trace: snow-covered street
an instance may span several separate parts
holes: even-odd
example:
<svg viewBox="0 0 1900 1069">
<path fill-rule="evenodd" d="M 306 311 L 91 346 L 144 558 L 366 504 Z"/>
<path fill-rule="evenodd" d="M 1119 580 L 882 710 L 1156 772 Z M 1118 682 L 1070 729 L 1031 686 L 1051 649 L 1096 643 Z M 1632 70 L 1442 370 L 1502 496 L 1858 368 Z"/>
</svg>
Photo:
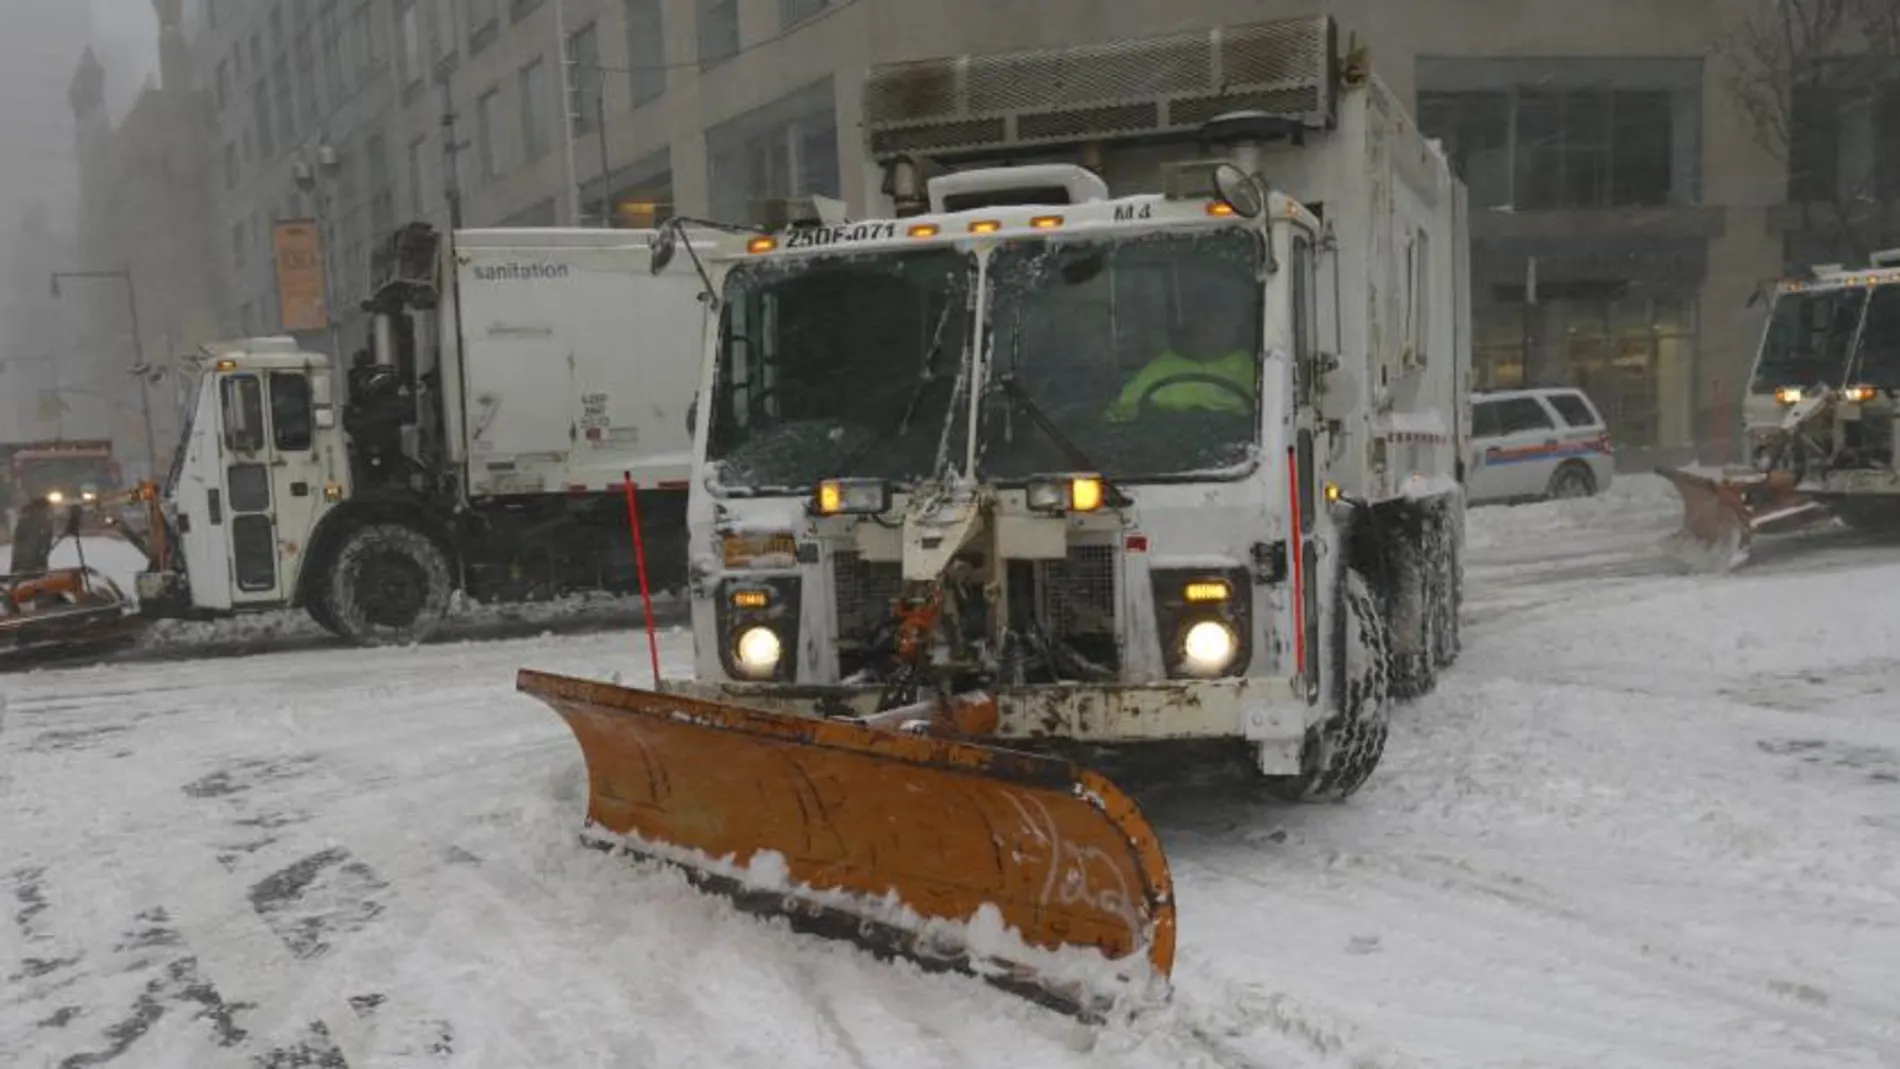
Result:
<svg viewBox="0 0 1900 1069">
<path fill-rule="evenodd" d="M 1431 697 L 1401 709 L 1385 762 L 1366 789 L 1342 806 L 1280 806 L 1224 781 L 1145 796 L 1177 881 L 1181 943 L 1168 1007 L 1092 1028 L 962 977 L 931 975 L 743 916 L 664 873 L 584 849 L 575 841 L 586 790 L 577 747 L 557 716 L 512 689 L 518 667 L 638 680 L 646 661 L 637 631 L 457 642 L 413 650 L 342 650 L 315 639 L 256 656 L 138 660 L 0 677 L 0 1065 L 183 1067 L 871 1066 L 1666 1067 L 1900 1067 L 1900 619 L 1887 592 L 1900 586 L 1900 552 L 1832 533 L 1763 552 L 1732 576 L 1678 575 L 1658 549 L 1677 515 L 1660 479 L 1627 476 L 1602 498 L 1471 512 L 1465 656 Z M 669 669 L 686 669 L 687 636 L 666 635 Z"/>
</svg>

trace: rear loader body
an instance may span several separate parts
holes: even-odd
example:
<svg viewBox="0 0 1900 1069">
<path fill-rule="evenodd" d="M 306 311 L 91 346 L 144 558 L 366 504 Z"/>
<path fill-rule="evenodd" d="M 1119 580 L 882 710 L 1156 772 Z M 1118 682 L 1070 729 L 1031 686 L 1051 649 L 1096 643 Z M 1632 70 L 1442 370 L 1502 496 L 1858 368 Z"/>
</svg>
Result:
<svg viewBox="0 0 1900 1069">
<path fill-rule="evenodd" d="M 1422 694 L 1457 654 L 1469 346 L 1463 189 L 1379 82 L 1339 57 L 1330 19 L 1296 19 L 1114 44 L 877 67 L 866 92 L 870 153 L 886 167 L 892 214 L 742 233 L 705 257 L 661 229 L 654 268 L 699 272 L 717 317 L 700 373 L 688 518 L 693 675 L 642 689 L 523 673 L 519 686 L 559 710 L 579 739 L 590 777 L 589 834 L 723 880 L 795 917 L 828 910 L 906 931 L 938 930 L 933 954 L 1074 1004 L 1067 948 L 1096 954 L 1124 981 L 1172 967 L 1173 893 L 1154 833 L 1130 799 L 1074 760 L 1110 747 L 1179 778 L 1205 753 L 1240 756 L 1282 797 L 1343 799 L 1365 783 L 1381 760 L 1391 700 Z M 1116 95 L 1112 74 L 1182 64 L 1183 95 L 1163 100 L 1131 87 L 1152 125 L 1057 91 L 1065 82 Z M 1023 106 L 988 115 L 971 85 Z M 1221 54 L 1229 75 L 1178 59 Z M 1271 82 L 1234 81 L 1240 69 L 1274 72 Z"/>
</svg>

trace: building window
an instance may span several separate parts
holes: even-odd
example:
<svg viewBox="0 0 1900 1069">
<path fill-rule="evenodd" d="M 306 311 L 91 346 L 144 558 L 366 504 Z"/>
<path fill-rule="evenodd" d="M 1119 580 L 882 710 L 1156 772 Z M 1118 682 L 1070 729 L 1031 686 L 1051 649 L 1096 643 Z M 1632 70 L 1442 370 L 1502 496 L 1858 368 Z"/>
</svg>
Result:
<svg viewBox="0 0 1900 1069">
<path fill-rule="evenodd" d="M 815 16 L 827 7 L 828 0 L 779 0 L 781 27 L 789 28 Z"/>
<path fill-rule="evenodd" d="M 628 0 L 626 7 L 627 34 L 632 104 L 637 107 L 658 98 L 665 92 L 666 79 L 663 19 L 660 0 Z"/>
<path fill-rule="evenodd" d="M 217 108 L 221 111 L 228 106 L 230 80 L 230 73 L 228 60 L 221 60 L 216 64 L 215 96 Z"/>
<path fill-rule="evenodd" d="M 600 68 L 599 41 L 596 25 L 591 23 L 570 35 L 567 48 L 569 92 L 573 95 L 568 107 L 573 119 L 573 129 L 577 133 L 593 130 L 601 121 L 601 106 L 602 72 Z"/>
<path fill-rule="evenodd" d="M 1474 208 L 1513 207 L 1520 210 L 1604 208 L 1696 203 L 1697 199 L 1702 67 L 1699 60 L 1463 60 L 1423 58 L 1419 62 L 1418 122 L 1424 134 L 1441 140 L 1454 167 L 1467 185 Z"/>
<path fill-rule="evenodd" d="M 521 112 L 523 163 L 531 162 L 538 159 L 551 148 L 550 103 L 548 88 L 547 64 L 538 57 L 520 69 L 518 77 Z"/>
<path fill-rule="evenodd" d="M 1852 68 L 1830 64 L 1797 88 L 1792 101 L 1793 118 L 1787 140 L 1790 168 L 1788 200 L 1797 203 L 1857 202 L 1900 199 L 1900 81 L 1873 82 Z"/>
<path fill-rule="evenodd" d="M 240 177 L 239 150 L 236 142 L 226 142 L 223 155 L 224 161 L 225 185 L 226 189 L 235 189 L 239 183 Z"/>
<path fill-rule="evenodd" d="M 464 15 L 469 36 L 469 50 L 472 54 L 487 46 L 498 35 L 499 11 L 499 0 L 464 0 Z"/>
<path fill-rule="evenodd" d="M 272 81 L 276 107 L 277 137 L 287 150 L 295 141 L 296 122 L 289 61 L 281 55 L 274 63 Z"/>
<path fill-rule="evenodd" d="M 241 220 L 231 227 L 231 245 L 233 266 L 238 269 L 242 269 L 245 265 L 248 248 L 248 243 L 245 222 Z"/>
<path fill-rule="evenodd" d="M 400 68 L 399 73 L 405 90 L 423 82 L 423 54 L 419 12 L 414 3 L 408 3 L 401 10 L 398 16 L 400 50 L 399 55 Z"/>
<path fill-rule="evenodd" d="M 267 82 L 260 78 L 254 85 L 252 90 L 253 114 L 258 154 L 261 159 L 268 159 L 275 155 L 275 140 L 272 135 L 270 102 Z"/>
<path fill-rule="evenodd" d="M 840 196 L 840 166 L 832 79 L 825 78 L 779 100 L 706 131 L 712 206 L 716 217 L 766 224 L 774 221 L 781 201 L 814 195 Z"/>
<path fill-rule="evenodd" d="M 304 29 L 297 34 L 295 41 L 295 62 L 297 78 L 296 90 L 301 104 L 302 125 L 307 128 L 315 125 L 320 111 L 318 98 L 314 47 L 310 30 Z"/>
<path fill-rule="evenodd" d="M 621 229 L 652 229 L 674 215 L 670 150 L 663 148 L 602 178 L 598 176 L 582 183 L 581 204 L 585 216 L 582 226 L 601 226 L 602 213 L 606 213 L 606 225 Z"/>
<path fill-rule="evenodd" d="M 426 138 L 418 137 L 410 142 L 407 149 L 407 173 L 409 188 L 410 214 L 413 219 L 423 219 L 427 217 L 426 202 L 426 180 L 424 172 L 424 154 L 426 146 Z"/>
<path fill-rule="evenodd" d="M 498 134 L 499 90 L 490 89 L 478 98 L 476 107 L 477 145 L 481 176 L 484 181 L 492 181 L 502 174 L 502 159 L 497 139 Z"/>
<path fill-rule="evenodd" d="M 387 55 L 376 23 L 374 6 L 375 0 L 363 0 L 354 11 L 352 17 L 352 31 L 359 85 L 370 80 L 385 64 Z"/>
<path fill-rule="evenodd" d="M 320 38 L 320 54 L 325 98 L 334 105 L 344 97 L 345 91 L 341 61 L 339 16 L 335 9 L 325 9 L 321 15 Z"/>
<path fill-rule="evenodd" d="M 738 0 L 697 0 L 697 25 L 699 57 L 702 70 L 737 55 L 740 45 L 740 29 Z"/>
</svg>

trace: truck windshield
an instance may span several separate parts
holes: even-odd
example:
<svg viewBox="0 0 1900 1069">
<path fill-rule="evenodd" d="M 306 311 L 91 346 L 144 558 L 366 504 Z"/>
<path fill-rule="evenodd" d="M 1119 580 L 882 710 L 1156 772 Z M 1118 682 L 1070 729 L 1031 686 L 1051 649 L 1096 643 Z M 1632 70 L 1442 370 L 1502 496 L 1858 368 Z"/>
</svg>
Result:
<svg viewBox="0 0 1900 1069">
<path fill-rule="evenodd" d="M 1874 289 L 1870 294 L 1857 357 L 1857 367 L 1851 385 L 1867 385 L 1886 390 L 1900 389 L 1900 285 L 1889 283 Z"/>
<path fill-rule="evenodd" d="M 863 253 L 755 262 L 728 275 L 708 433 L 708 456 L 721 489 L 758 493 L 799 492 L 828 477 L 875 477 L 906 485 L 937 473 L 956 437 L 945 424 L 968 406 L 952 404 L 962 388 L 970 317 L 967 309 L 975 267 L 973 257 L 948 247 L 912 251 Z"/>
<path fill-rule="evenodd" d="M 1046 239 L 998 248 L 989 264 L 992 383 L 1009 382 L 986 397 L 980 467 L 982 476 L 1006 480 L 1077 469 L 1083 461 L 1114 480 L 1162 479 L 1235 466 L 1249 459 L 1260 429 L 1259 360 L 1263 297 L 1257 279 L 1261 246 L 1249 230 L 1226 229 L 1103 240 Z M 1050 427 L 1036 426 L 1038 411 Z"/>
<path fill-rule="evenodd" d="M 1841 385 L 1866 296 L 1866 290 L 1857 288 L 1783 293 L 1776 299 L 1751 388 L 1756 393 L 1769 393 L 1784 387 L 1811 388 L 1821 384 Z"/>
<path fill-rule="evenodd" d="M 106 493 L 117 489 L 111 474 L 109 458 L 84 456 L 25 458 L 16 461 L 21 487 L 28 496 L 40 496 L 54 490 L 75 497 L 82 492 Z"/>
</svg>

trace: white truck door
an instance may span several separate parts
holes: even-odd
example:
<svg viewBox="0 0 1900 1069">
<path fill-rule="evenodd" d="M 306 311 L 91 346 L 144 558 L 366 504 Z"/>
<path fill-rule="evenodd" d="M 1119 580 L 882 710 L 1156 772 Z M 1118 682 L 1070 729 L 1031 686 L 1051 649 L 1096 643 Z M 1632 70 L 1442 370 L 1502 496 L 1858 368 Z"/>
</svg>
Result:
<svg viewBox="0 0 1900 1069">
<path fill-rule="evenodd" d="M 186 455 L 170 493 L 193 606 L 204 609 L 222 610 L 231 608 L 231 579 L 224 503 L 225 499 L 222 436 L 223 417 L 217 376 L 206 375 L 201 382 L 189 432 L 183 446 Z"/>
<path fill-rule="evenodd" d="M 271 462 L 269 466 L 274 527 L 277 588 L 285 599 L 293 596 L 307 542 L 323 507 L 324 474 L 316 449 L 315 397 L 311 377 L 302 370 L 271 370 L 266 374 Z"/>
<path fill-rule="evenodd" d="M 213 498 L 211 525 L 223 529 L 231 586 L 231 607 L 279 602 L 284 599 L 279 563 L 273 468 L 277 460 L 266 415 L 267 378 L 264 372 L 245 370 L 219 376 L 223 463 L 218 497 Z"/>
</svg>

